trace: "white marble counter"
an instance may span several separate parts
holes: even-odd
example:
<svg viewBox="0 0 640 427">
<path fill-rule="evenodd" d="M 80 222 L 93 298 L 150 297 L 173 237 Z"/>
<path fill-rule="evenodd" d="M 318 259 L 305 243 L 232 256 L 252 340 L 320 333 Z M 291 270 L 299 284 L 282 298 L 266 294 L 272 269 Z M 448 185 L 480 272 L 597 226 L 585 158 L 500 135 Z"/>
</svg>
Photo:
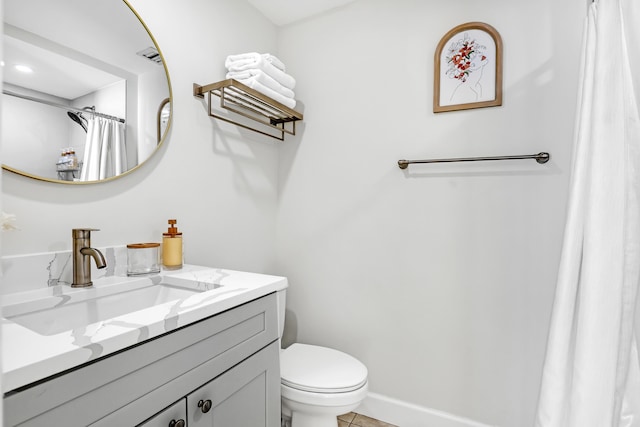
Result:
<svg viewBox="0 0 640 427">
<path fill-rule="evenodd" d="M 287 279 L 282 277 L 187 265 L 183 269 L 175 271 L 164 271 L 158 275 L 144 277 L 108 276 L 95 279 L 93 288 L 75 289 L 67 285 L 57 285 L 3 295 L 2 342 L 2 387 L 4 393 L 107 355 L 273 292 L 287 288 Z M 143 288 L 162 283 L 198 290 L 190 295 L 95 322 L 75 327 L 71 316 L 57 325 L 51 325 L 51 329 L 43 333 L 24 325 L 16 316 L 20 312 L 73 306 L 78 301 L 117 293 L 124 289 Z"/>
</svg>

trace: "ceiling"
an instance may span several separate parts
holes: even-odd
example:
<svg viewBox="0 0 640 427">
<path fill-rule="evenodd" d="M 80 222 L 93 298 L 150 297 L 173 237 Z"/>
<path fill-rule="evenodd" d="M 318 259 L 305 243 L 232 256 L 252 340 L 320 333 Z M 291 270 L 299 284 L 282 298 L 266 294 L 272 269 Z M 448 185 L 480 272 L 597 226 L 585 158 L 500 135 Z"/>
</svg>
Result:
<svg viewBox="0 0 640 427">
<path fill-rule="evenodd" d="M 270 20 L 276 25 L 281 26 L 289 24 L 309 17 L 314 16 L 335 8 L 354 2 L 356 0 L 246 0 L 252 5 L 264 14 Z"/>
<path fill-rule="evenodd" d="M 59 0 L 4 0 L 4 23 L 3 80 L 7 83 L 70 100 L 95 91 L 114 82 L 154 70 L 158 65 L 140 56 L 137 52 L 153 46 L 153 42 L 137 17 L 124 2 Z M 27 65 L 34 70 L 31 74 L 16 72 L 15 65 Z M 40 11 L 34 15 L 33 10 Z"/>
</svg>

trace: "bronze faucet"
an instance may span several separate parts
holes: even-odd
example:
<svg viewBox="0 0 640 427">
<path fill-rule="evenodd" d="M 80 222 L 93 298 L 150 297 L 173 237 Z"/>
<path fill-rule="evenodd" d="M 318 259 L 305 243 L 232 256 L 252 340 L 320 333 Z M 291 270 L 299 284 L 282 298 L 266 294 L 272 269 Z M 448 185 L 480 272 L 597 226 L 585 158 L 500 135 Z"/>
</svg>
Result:
<svg viewBox="0 0 640 427">
<path fill-rule="evenodd" d="M 91 231 L 100 231 L 96 229 L 72 229 L 73 247 L 73 281 L 71 287 L 88 287 L 92 286 L 90 256 L 94 259 L 98 269 L 106 268 L 106 262 L 104 256 L 99 250 L 90 247 L 90 235 Z"/>
</svg>

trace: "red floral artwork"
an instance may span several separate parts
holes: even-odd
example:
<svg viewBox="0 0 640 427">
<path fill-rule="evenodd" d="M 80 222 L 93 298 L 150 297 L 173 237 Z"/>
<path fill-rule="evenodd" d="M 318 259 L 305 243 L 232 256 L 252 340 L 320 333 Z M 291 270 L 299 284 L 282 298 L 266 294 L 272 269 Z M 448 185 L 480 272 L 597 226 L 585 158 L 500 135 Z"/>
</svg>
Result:
<svg viewBox="0 0 640 427">
<path fill-rule="evenodd" d="M 471 73 L 479 69 L 486 63 L 487 59 L 485 53 L 486 47 L 477 43 L 476 40 L 470 39 L 466 33 L 462 39 L 452 42 L 445 57 L 448 67 L 446 74 L 451 78 L 459 79 L 462 82 L 466 82 Z"/>
</svg>

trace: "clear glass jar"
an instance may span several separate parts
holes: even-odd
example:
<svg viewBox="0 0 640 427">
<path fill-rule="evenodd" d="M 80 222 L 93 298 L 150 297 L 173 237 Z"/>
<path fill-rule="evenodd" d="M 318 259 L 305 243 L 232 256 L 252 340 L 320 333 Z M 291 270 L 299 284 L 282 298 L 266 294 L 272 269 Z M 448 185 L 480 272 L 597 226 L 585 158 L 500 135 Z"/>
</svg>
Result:
<svg viewBox="0 0 640 427">
<path fill-rule="evenodd" d="M 127 245 L 127 275 L 131 276 L 147 274 L 159 273 L 161 269 L 160 266 L 160 243 L 136 243 Z"/>
</svg>

